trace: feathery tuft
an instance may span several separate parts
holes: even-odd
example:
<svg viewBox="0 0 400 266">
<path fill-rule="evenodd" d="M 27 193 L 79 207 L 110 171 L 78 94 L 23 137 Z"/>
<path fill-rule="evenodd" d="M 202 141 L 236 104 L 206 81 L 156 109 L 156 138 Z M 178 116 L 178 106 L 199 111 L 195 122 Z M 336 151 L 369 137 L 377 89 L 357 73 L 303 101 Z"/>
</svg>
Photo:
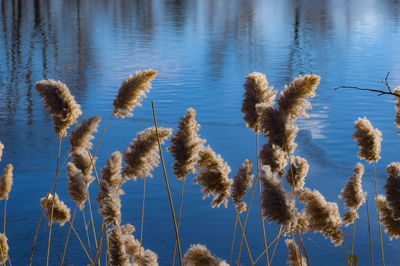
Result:
<svg viewBox="0 0 400 266">
<path fill-rule="evenodd" d="M 295 226 L 297 218 L 297 210 L 295 206 L 295 200 L 290 199 L 282 184 L 278 179 L 275 174 L 271 172 L 271 168 L 268 166 L 262 166 L 260 179 L 261 178 L 263 189 L 261 196 L 262 203 L 262 216 L 267 218 L 269 222 L 274 221 L 281 225 L 284 225 L 286 230 L 289 231 Z"/>
<path fill-rule="evenodd" d="M 244 119 L 247 127 L 256 131 L 258 131 L 259 125 L 259 115 L 256 109 L 256 104 L 262 103 L 267 106 L 273 106 L 277 92 L 278 91 L 273 91 L 273 87 L 269 86 L 268 82 L 265 75 L 257 72 L 253 72 L 246 77 L 246 82 L 244 85 L 245 90 L 244 97 L 242 104 L 241 112 L 245 115 Z"/>
<path fill-rule="evenodd" d="M 379 211 L 379 222 L 384 224 L 383 225 L 385 226 L 385 231 L 391 241 L 394 238 L 400 238 L 400 220 L 397 220 L 393 219 L 392 211 L 389 207 L 387 203 L 387 199 L 383 195 L 379 195 L 375 198 L 375 202 Z"/>
<path fill-rule="evenodd" d="M 307 160 L 298 156 L 297 156 L 293 158 L 295 159 L 292 163 L 291 170 L 288 170 L 288 172 L 286 176 L 286 180 L 289 185 L 294 189 L 300 189 L 304 187 L 305 183 L 305 177 L 306 177 L 308 173 L 309 167 Z M 292 176 L 292 172 L 293 174 L 293 179 Z"/>
<path fill-rule="evenodd" d="M 67 86 L 60 81 L 48 80 L 43 80 L 36 83 L 36 89 L 44 101 L 45 107 L 48 111 L 54 122 L 54 127 L 57 137 L 62 137 L 67 135 L 67 130 L 76 120 L 81 113 L 80 105 L 76 103 L 74 98 L 71 94 Z"/>
<path fill-rule="evenodd" d="M 396 112 L 395 121 L 395 125 L 396 127 L 400 127 L 400 97 L 395 96 L 395 101 L 396 103 L 395 108 Z M 393 90 L 393 93 L 400 94 L 400 87 L 398 87 Z"/>
<path fill-rule="evenodd" d="M 225 163 L 220 155 L 215 154 L 215 153 L 210 146 L 207 146 L 202 149 L 199 154 L 200 158 L 198 162 L 198 166 L 200 171 L 199 175 L 193 180 L 193 183 L 201 183 L 201 190 L 203 193 L 203 199 L 211 194 L 214 194 L 213 199 L 211 205 L 213 207 L 218 207 L 222 204 L 227 208 L 228 201 L 228 197 L 230 194 L 230 188 L 232 181 L 227 177 L 231 170 L 227 163 Z"/>
<path fill-rule="evenodd" d="M 246 211 L 246 203 L 242 200 L 245 195 L 248 189 L 251 188 L 254 176 L 252 172 L 253 165 L 250 159 L 246 159 L 244 163 L 242 165 L 238 170 L 237 174 L 233 177 L 233 181 L 231 191 L 231 196 L 233 201 L 236 206 L 239 213 Z"/>
<path fill-rule="evenodd" d="M 205 266 L 203 265 L 212 266 L 224 266 L 228 265 L 226 262 L 215 256 L 213 256 L 206 246 L 200 244 L 196 244 L 190 246 L 189 250 L 185 253 L 184 258 L 184 265 L 187 266 Z"/>
<path fill-rule="evenodd" d="M 9 198 L 9 194 L 11 190 L 13 182 L 13 166 L 12 164 L 8 164 L 4 170 L 3 174 L 0 181 L 0 199 L 5 199 L 7 200 Z"/>
<path fill-rule="evenodd" d="M 325 238 L 330 237 L 332 243 L 336 246 L 340 245 L 343 241 L 342 232 L 340 228 L 342 224 L 342 220 L 340 216 L 337 204 L 332 202 L 327 202 L 323 196 L 320 192 L 316 190 L 312 191 L 307 188 L 306 189 L 302 189 L 297 192 L 299 201 L 303 202 L 306 204 L 303 211 L 307 218 L 308 222 L 308 226 L 310 230 L 320 232 Z"/>
<path fill-rule="evenodd" d="M 386 171 L 388 175 L 388 177 L 384 186 L 384 188 L 386 191 L 386 199 L 388 208 L 390 208 L 392 212 L 392 216 L 394 220 L 400 220 L 400 167 L 400 163 L 398 162 L 393 162 L 386 167 Z"/>
<path fill-rule="evenodd" d="M 124 161 L 126 165 L 123 169 L 122 172 L 125 177 L 135 180 L 139 177 L 143 178 L 146 177 L 152 177 L 151 171 L 158 166 L 159 162 L 158 145 L 156 132 L 155 127 L 150 127 L 138 133 L 136 137 L 130 144 L 128 149 L 124 153 Z M 162 145 L 167 138 L 172 134 L 172 129 L 160 127 L 158 131 L 159 138 Z"/>
<path fill-rule="evenodd" d="M 359 218 L 357 210 L 352 208 L 353 209 L 346 210 L 344 214 L 343 221 L 345 226 L 347 226 L 355 222 L 356 219 Z"/>
<path fill-rule="evenodd" d="M 126 252 L 126 250 L 123 239 L 123 235 L 121 231 L 121 227 L 117 224 L 113 224 L 111 228 L 107 230 L 107 236 L 109 245 L 108 249 L 108 253 L 110 258 L 110 265 L 114 266 L 127 265 L 128 265 L 129 261 L 129 257 Z"/>
<path fill-rule="evenodd" d="M 186 175 L 190 173 L 195 173 L 195 165 L 198 160 L 198 156 L 199 152 L 202 148 L 205 141 L 201 139 L 197 133 L 200 127 L 200 125 L 196 122 L 195 117 L 196 112 L 193 108 L 189 108 L 185 116 L 181 117 L 181 120 L 178 125 L 179 130 L 172 136 L 170 140 L 171 144 L 166 150 L 170 151 L 175 160 L 172 166 L 177 179 L 183 180 Z"/>
<path fill-rule="evenodd" d="M 357 141 L 360 149 L 358 156 L 361 159 L 363 159 L 370 163 L 375 161 L 376 163 L 380 159 L 381 145 L 382 138 L 381 137 L 382 133 L 378 129 L 374 129 L 370 121 L 365 117 L 363 118 L 359 118 L 355 121 L 354 126 L 356 130 L 354 134 L 352 139 Z"/>
<path fill-rule="evenodd" d="M 4 146 L 0 141 L 0 162 L 2 159 L 3 152 Z"/>
<path fill-rule="evenodd" d="M 140 72 L 136 72 L 133 76 L 131 75 L 125 79 L 120 87 L 116 97 L 113 102 L 114 108 L 113 114 L 117 117 L 123 118 L 127 116 L 132 116 L 131 110 L 132 112 L 135 107 L 141 106 L 140 100 L 141 102 L 142 97 L 146 97 L 146 92 L 148 92 L 151 87 L 151 81 L 156 77 L 157 71 L 149 69 L 151 70 L 145 70 Z"/>
<path fill-rule="evenodd" d="M 260 152 L 260 156 L 263 165 L 269 165 L 271 169 L 272 172 L 277 172 L 280 177 L 283 177 L 284 173 L 286 172 L 284 168 L 286 167 L 287 163 L 287 156 L 285 152 L 278 146 L 269 142 L 265 144 L 264 144 Z"/>
<path fill-rule="evenodd" d="M 45 197 L 40 199 L 40 205 L 44 208 L 46 204 L 46 200 L 47 201 L 46 212 L 46 216 L 50 221 L 53 203 L 54 204 L 53 217 L 53 222 L 58 223 L 62 226 L 70 219 L 70 209 L 63 203 L 65 202 L 60 201 L 58 195 L 52 196 L 54 195 L 50 194 L 49 195 L 47 199 Z"/>
<path fill-rule="evenodd" d="M 71 145 L 71 147 L 70 151 L 73 152 L 80 149 L 86 149 L 90 150 L 92 148 L 92 144 L 91 141 L 94 137 L 92 134 L 97 131 L 98 126 L 101 119 L 101 117 L 99 116 L 94 116 L 88 119 L 83 119 L 80 125 L 73 129 L 72 128 L 71 134 L 69 137 L 69 141 Z"/>
<path fill-rule="evenodd" d="M 8 247 L 7 240 L 8 240 L 5 234 L 0 233 L 0 264 L 4 264 L 5 265 L 6 260 L 7 262 L 8 257 L 9 245 Z"/>
<path fill-rule="evenodd" d="M 287 264 L 291 266 L 305 266 L 307 265 L 306 260 L 302 255 L 300 259 L 299 260 L 299 255 L 301 254 L 298 254 L 299 250 L 294 240 L 290 239 L 286 239 L 285 242 L 286 246 L 287 246 L 289 251 L 288 256 Z M 299 263 L 300 261 L 301 263 L 301 264 Z"/>
<path fill-rule="evenodd" d="M 362 164 L 358 162 L 353 170 L 354 175 L 350 177 L 348 182 L 342 190 L 339 195 L 340 199 L 344 200 L 344 205 L 348 208 L 353 208 L 357 210 L 366 200 L 366 192 L 363 192 L 362 187 L 361 180 L 364 172 L 364 168 Z"/>
<path fill-rule="evenodd" d="M 85 178 L 85 182 L 89 185 L 94 179 L 92 175 L 93 169 L 93 167 L 91 163 L 91 159 L 87 151 L 80 149 L 72 153 L 72 163 L 80 170 L 81 170 Z M 97 158 L 98 157 L 94 157 L 93 160 L 93 165 L 95 165 Z"/>
<path fill-rule="evenodd" d="M 76 167 L 74 163 L 70 162 L 69 162 L 67 166 L 67 171 L 68 181 L 67 183 L 68 193 L 72 200 L 77 203 L 80 209 L 82 210 L 87 199 L 88 195 L 88 185 L 85 181 L 85 177 L 81 170 Z"/>
</svg>

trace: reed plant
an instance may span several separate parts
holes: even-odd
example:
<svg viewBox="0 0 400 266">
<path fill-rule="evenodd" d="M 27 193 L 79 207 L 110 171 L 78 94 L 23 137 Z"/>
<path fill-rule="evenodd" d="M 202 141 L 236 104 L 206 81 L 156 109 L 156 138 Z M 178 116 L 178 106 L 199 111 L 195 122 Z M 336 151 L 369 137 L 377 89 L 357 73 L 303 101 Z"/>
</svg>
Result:
<svg viewBox="0 0 400 266">
<path fill-rule="evenodd" d="M 112 119 L 129 117 L 150 90 L 152 81 L 158 73 L 153 70 L 144 70 L 127 77 L 120 86 L 113 102 L 114 109 L 94 149 L 92 141 L 101 121 L 100 116 L 78 119 L 82 112 L 66 85 L 59 81 L 44 80 L 37 83 L 36 88 L 53 120 L 56 136 L 59 140 L 56 173 L 49 190 L 40 201 L 42 210 L 33 243 L 29 264 L 33 263 L 37 236 L 43 215 L 49 220 L 48 241 L 46 259 L 47 266 L 51 261 L 51 256 L 61 253 L 51 248 L 52 224 L 69 225 L 65 233 L 65 243 L 60 262 L 62 266 L 68 255 L 68 244 L 72 230 L 80 243 L 84 257 L 81 261 L 93 265 L 158 265 L 158 254 L 143 247 L 143 236 L 146 187 L 146 178 L 153 177 L 152 171 L 161 163 L 174 226 L 175 239 L 170 258 L 174 266 L 177 249 L 180 265 L 195 266 L 240 264 L 242 244 L 246 247 L 247 255 L 251 265 L 260 264 L 272 265 L 281 237 L 289 250 L 287 264 L 300 266 L 313 264 L 313 258 L 309 256 L 303 239 L 309 237 L 307 233 L 319 233 L 333 244 L 333 248 L 341 246 L 345 265 L 357 265 L 358 259 L 355 249 L 356 222 L 359 210 L 366 201 L 368 214 L 368 203 L 361 183 L 365 167 L 357 161 L 353 174 L 338 196 L 343 201 L 346 209 L 342 217 L 337 202 L 330 202 L 317 190 L 306 187 L 309 165 L 306 159 L 296 155 L 296 136 L 299 129 L 296 122 L 299 117 L 308 117 L 307 110 L 311 109 L 310 98 L 314 97 L 321 78 L 312 74 L 297 77 L 279 93 L 268 82 L 265 74 L 254 72 L 246 77 L 242 107 L 245 125 L 256 134 L 255 164 L 249 159 L 245 160 L 233 177 L 229 164 L 199 135 L 200 125 L 195 119 L 196 109 L 188 108 L 179 121 L 175 132 L 170 128 L 158 127 L 155 107 L 152 101 L 154 125 L 138 133 L 125 151 L 116 151 L 112 153 L 98 174 L 96 167 L 96 155 Z M 180 238 L 185 238 L 180 232 L 185 180 L 192 175 L 192 184 L 199 184 L 204 199 L 212 195 L 211 207 L 233 207 L 235 224 L 228 263 L 215 255 L 203 244 L 193 243 L 183 255 Z M 390 240 L 400 236 L 400 163 L 395 162 L 388 165 L 386 169 L 388 177 L 384 186 L 386 195 L 379 195 L 375 165 L 380 158 L 382 134 L 367 118 L 359 118 L 355 123 L 354 137 L 360 149 L 358 157 L 373 165 L 381 256 L 384 266 L 382 223 Z M 135 182 L 138 178 L 143 179 L 143 196 L 141 204 L 141 220 L 139 237 L 135 236 L 135 226 L 121 223 L 123 214 L 121 210 L 123 190 L 126 182 Z M 13 181 L 13 167 L 10 163 L 5 169 L 0 181 L 0 199 L 5 199 L 4 214 L 4 229 L 0 236 L 0 265 L 10 264 L 6 233 L 6 206 Z M 255 254 L 253 239 L 246 238 L 246 228 L 254 192 L 258 186 L 259 215 L 264 249 Z M 170 168 L 182 185 L 180 194 L 172 194 L 169 186 L 162 146 L 169 139 L 167 150 L 175 160 Z M 75 204 L 73 211 L 57 195 L 57 181 L 65 165 L 67 172 L 67 193 Z M 62 161 L 61 145 L 63 137 L 68 137 L 70 148 Z M 93 182 L 97 190 L 96 202 L 91 202 L 89 188 Z M 270 223 L 275 223 L 279 228 L 276 234 L 266 234 Z M 83 225 L 74 222 L 78 208 L 82 211 Z M 397 97 L 395 125 L 400 126 L 399 101 Z M 75 227 L 84 227 L 86 235 L 86 245 Z M 92 211 L 95 203 L 102 221 L 94 219 Z M 344 233 L 346 226 L 353 224 L 352 234 Z M 173 206 L 173 198 L 180 198 L 178 210 Z M 259 151 L 260 134 L 265 137 L 265 142 Z M 372 265 L 372 237 L 369 233 L 371 264 Z M 241 241 L 235 255 L 234 248 L 236 238 Z M 90 221 L 86 220 L 85 207 L 89 209 Z M 351 247 L 347 246 L 345 237 L 351 237 Z M 0 143 L 0 161 L 4 146 Z M 368 227 L 372 226 L 368 215 Z"/>
</svg>

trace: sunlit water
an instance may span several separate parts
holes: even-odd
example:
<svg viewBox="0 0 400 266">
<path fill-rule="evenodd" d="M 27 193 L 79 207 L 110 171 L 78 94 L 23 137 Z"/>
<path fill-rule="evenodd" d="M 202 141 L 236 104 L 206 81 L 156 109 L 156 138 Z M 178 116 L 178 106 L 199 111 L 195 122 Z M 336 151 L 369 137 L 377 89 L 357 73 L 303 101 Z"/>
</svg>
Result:
<svg viewBox="0 0 400 266">
<path fill-rule="evenodd" d="M 206 0 L 200 1 L 162 0 L 124 1 L 0 0 L 0 139 L 6 146 L 0 167 L 12 162 L 15 167 L 15 180 L 7 207 L 7 235 L 10 247 L 10 256 L 14 265 L 24 265 L 28 262 L 36 225 L 41 211 L 39 200 L 48 191 L 55 174 L 58 144 L 51 121 L 34 86 L 37 81 L 50 78 L 65 82 L 82 107 L 85 117 L 97 114 L 104 116 L 99 131 L 103 129 L 113 109 L 112 101 L 123 79 L 138 70 L 152 68 L 160 71 L 147 98 L 143 102 L 143 107 L 135 109 L 133 118 L 112 120 L 98 153 L 97 170 L 101 168 L 113 151 L 126 149 L 137 132 L 153 125 L 151 99 L 155 102 L 159 125 L 176 129 L 178 120 L 190 106 L 197 110 L 197 120 L 201 124 L 200 135 L 230 164 L 232 177 L 246 157 L 255 161 L 255 134 L 246 128 L 240 111 L 243 92 L 244 77 L 254 71 L 265 73 L 271 85 L 280 90 L 299 74 L 314 73 L 322 76 L 309 118 L 298 120 L 300 129 L 296 154 L 306 158 L 311 166 L 305 186 L 319 189 L 329 201 L 338 201 L 337 196 L 358 160 L 356 143 L 352 141 L 353 123 L 357 118 L 365 116 L 383 133 L 382 158 L 377 165 L 379 192 L 386 179 L 385 165 L 398 159 L 399 139 L 394 126 L 394 102 L 392 98 L 348 89 L 334 90 L 336 86 L 347 85 L 379 89 L 386 89 L 382 81 L 390 70 L 389 82 L 394 87 L 400 84 L 400 4 L 394 0 L 327 1 L 294 1 Z M 189 184 L 194 177 L 190 175 L 185 190 L 180 236 L 183 253 L 194 243 L 204 244 L 217 255 L 228 261 L 234 224 L 233 207 L 210 208 L 210 197 L 203 200 L 199 185 Z M 144 247 L 156 251 L 161 265 L 170 265 L 174 233 L 167 195 L 161 168 L 157 168 L 152 179 L 148 180 L 143 235 Z M 344 263 L 341 251 L 318 234 L 308 233 L 304 240 L 312 265 L 336 265 Z M 123 188 L 126 193 L 122 198 L 122 224 L 131 223 L 139 230 L 134 236 L 139 237 L 143 180 L 126 183 Z M 253 202 L 246 234 L 254 259 L 264 248 L 256 198 Z M 376 212 L 373 204 L 374 190 L 371 165 L 364 163 L 367 171 L 363 182 L 370 204 L 375 264 L 380 264 L 379 242 Z M 365 205 L 357 222 L 355 249 L 360 265 L 369 264 L 368 231 Z M 67 228 L 56 225 L 54 229 L 50 264 L 57 264 L 61 255 Z M 33 264 L 43 265 L 46 255 L 48 225 L 46 220 L 40 228 Z M 73 235 L 66 259 L 69 264 L 80 265 L 88 262 L 76 239 Z M 399 241 L 389 241 L 385 234 L 384 243 L 387 265 L 396 265 L 399 260 Z M 175 206 L 178 206 L 181 185 L 171 173 L 172 156 L 165 152 L 167 169 Z M 73 209 L 74 205 L 68 197 L 66 189 L 66 175 L 63 171 L 57 189 L 60 197 Z M 275 265 L 284 264 L 288 256 L 284 243 L 280 240 L 274 260 Z M 277 231 L 277 225 L 267 223 L 268 242 L 273 239 Z M 82 215 L 78 212 L 75 224 L 83 239 Z M 101 219 L 94 204 L 96 229 L 100 230 Z M 94 183 L 91 187 L 91 198 L 94 203 L 98 188 Z M 63 140 L 62 157 L 67 153 L 69 143 Z M 247 253 L 243 248 L 242 263 L 249 264 Z M 343 230 L 351 235 L 352 226 Z"/>
</svg>

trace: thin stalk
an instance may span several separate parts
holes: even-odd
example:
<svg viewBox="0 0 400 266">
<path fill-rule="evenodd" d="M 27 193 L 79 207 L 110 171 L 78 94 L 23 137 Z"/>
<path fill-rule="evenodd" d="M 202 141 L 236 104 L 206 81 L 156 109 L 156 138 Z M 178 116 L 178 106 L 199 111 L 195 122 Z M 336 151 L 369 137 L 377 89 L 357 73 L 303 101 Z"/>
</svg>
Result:
<svg viewBox="0 0 400 266">
<path fill-rule="evenodd" d="M 301 237 L 299 233 L 297 233 L 298 235 L 298 239 L 300 243 L 304 254 L 307 262 L 307 265 L 309 266 L 311 265 L 309 259 L 308 255 L 306 251 L 305 246 Z"/>
<path fill-rule="evenodd" d="M 355 254 L 353 253 L 354 251 L 354 240 L 355 236 L 356 224 L 356 220 L 355 218 L 354 223 L 352 238 L 352 242 L 351 253 L 351 255 Z"/>
<path fill-rule="evenodd" d="M 177 228 L 178 226 L 178 231 L 179 233 L 180 221 L 181 216 L 183 201 L 184 185 L 185 183 L 185 177 L 184 175 L 182 182 L 181 194 L 180 201 L 179 210 L 178 219 L 177 223 L 178 221 Z M 172 262 L 172 266 L 174 266 L 175 259 L 175 255 L 176 251 L 177 240 L 175 239 L 174 245 L 173 258 Z"/>
<path fill-rule="evenodd" d="M 93 263 L 93 262 L 88 253 L 84 245 L 75 229 L 71 222 L 68 220 L 71 225 L 72 229 L 73 230 L 81 245 L 87 256 L 91 263 Z"/>
<path fill-rule="evenodd" d="M 90 216 L 92 228 L 93 234 L 94 239 L 96 247 L 97 249 L 97 240 L 95 228 L 94 221 L 92 213 L 91 202 L 90 197 L 90 193 L 88 193 L 88 203 Z"/>
<path fill-rule="evenodd" d="M 369 241 L 370 256 L 370 260 L 371 266 L 373 266 L 373 260 L 372 249 L 371 232 L 370 219 L 368 203 L 368 199 L 367 198 L 366 203 L 367 212 L 368 224 Z"/>
<path fill-rule="evenodd" d="M 302 257 L 300 249 L 300 245 L 298 245 L 298 249 L 295 249 L 296 253 L 296 256 L 299 264 L 297 265 L 302 265 L 302 262 L 301 257 Z M 294 242 L 296 245 L 296 241 L 295 239 L 294 234 L 295 233 L 291 232 L 291 235 Z"/>
<path fill-rule="evenodd" d="M 93 266 L 94 265 L 96 264 L 97 257 L 99 257 L 99 260 L 100 262 L 101 247 L 102 240 L 104 231 L 106 226 L 104 223 L 104 217 L 102 220 L 101 234 L 100 235 L 99 242 L 98 242 L 95 254 Z"/>
<path fill-rule="evenodd" d="M 275 240 L 276 242 L 282 233 L 283 235 L 283 232 L 281 232 L 279 233 L 278 231 L 278 234 L 272 242 L 271 240 L 271 242 L 267 247 L 267 251 L 275 242 Z M 265 254 L 265 250 L 263 250 L 263 252 L 258 256 L 256 260 L 254 260 L 254 264 L 256 264 L 259 259 Z M 271 261 L 270 262 L 271 264 Z"/>
<path fill-rule="evenodd" d="M 142 210 L 141 223 L 140 240 L 139 257 L 142 263 L 141 255 L 141 251 L 143 235 L 144 217 L 145 200 L 146 188 L 146 177 L 144 177 L 143 186 L 143 193 Z"/>
<path fill-rule="evenodd" d="M 46 200 L 43 208 L 42 209 L 40 217 L 37 225 L 35 234 L 34 239 L 33 245 L 31 251 L 30 259 L 29 264 L 31 266 L 33 258 L 34 251 L 36 244 L 38 233 L 40 227 L 41 221 L 43 217 L 44 212 L 47 207 L 48 200 Z M 68 154 L 61 165 L 60 169 L 57 174 L 54 180 L 50 189 L 47 193 L 45 197 L 47 199 L 53 188 L 59 175 L 65 164 L 70 154 Z"/>
<path fill-rule="evenodd" d="M 233 252 L 234 244 L 235 236 L 237 225 L 238 218 L 235 215 L 235 223 L 233 236 L 232 241 L 230 255 L 229 261 L 229 265 L 231 265 L 232 256 Z"/>
<path fill-rule="evenodd" d="M 281 231 L 283 226 L 281 225 L 280 225 L 278 233 L 277 240 L 276 239 L 275 244 L 273 252 L 270 259 L 270 264 L 272 264 L 272 262 L 277 246 L 277 245 L 279 241 L 280 236 L 282 231 Z"/>
<path fill-rule="evenodd" d="M 379 210 L 378 206 L 377 205 L 378 222 L 379 228 L 380 246 L 381 250 L 382 264 L 383 266 L 385 265 L 384 258 L 383 242 L 382 237 L 381 222 L 380 224 L 379 217 L 380 217 Z M 376 198 L 378 195 L 377 182 L 375 166 L 375 160 L 373 163 L 373 170 L 374 174 L 375 186 Z"/>
<path fill-rule="evenodd" d="M 346 263 L 346 265 L 348 265 L 348 261 L 345 254 L 345 251 L 342 244 L 341 247 L 342 253 Z"/>
<path fill-rule="evenodd" d="M 257 178 L 259 194 L 259 200 L 260 216 L 260 220 L 262 225 L 263 237 L 264 245 L 266 254 L 265 259 L 266 257 L 266 265 L 269 266 L 269 258 L 267 246 L 266 235 L 264 220 L 263 216 L 262 215 L 262 211 L 261 192 L 261 184 L 259 176 L 260 174 L 259 155 L 259 133 L 257 129 L 256 134 L 256 151 L 257 157 L 256 155 L 257 161 Z"/>
<path fill-rule="evenodd" d="M 83 221 L 85 225 L 85 230 L 88 243 L 89 253 L 90 253 L 90 257 L 93 258 L 92 254 L 91 245 L 91 244 L 88 231 L 88 224 L 87 224 L 84 210 L 83 208 L 82 211 Z"/>
<path fill-rule="evenodd" d="M 56 194 L 57 180 L 58 177 L 55 178 L 54 191 L 54 196 L 52 204 L 50 219 L 49 231 L 48 240 L 47 251 L 46 262 L 46 266 L 50 265 L 49 264 L 50 247 L 51 243 L 51 239 L 52 227 L 54 210 L 55 198 Z M 59 143 L 57 161 L 56 176 L 58 176 L 61 148 L 62 137 L 59 137 Z"/>
<path fill-rule="evenodd" d="M 4 210 L 4 231 L 3 232 L 5 236 L 6 226 L 6 213 L 7 203 L 7 199 L 5 199 Z"/>
<path fill-rule="evenodd" d="M 67 247 L 69 240 L 70 233 L 72 228 L 72 224 L 73 224 L 77 208 L 78 205 L 76 203 L 74 210 L 73 215 L 71 220 L 69 229 L 67 235 L 66 241 L 64 247 L 63 253 L 61 261 L 61 266 L 63 265 L 64 260 L 67 248 Z"/>
<path fill-rule="evenodd" d="M 177 224 L 175 216 L 174 210 L 171 193 L 169 187 L 165 166 L 162 153 L 160 141 L 159 137 L 158 132 L 156 117 L 155 112 L 154 103 L 152 100 L 152 105 L 153 115 L 156 133 L 158 145 L 160 156 L 161 162 L 162 164 L 165 181 L 166 187 L 167 188 L 170 205 L 173 220 L 174 224 L 175 233 L 177 241 L 179 258 L 180 264 L 182 266 L 183 264 L 181 250 L 178 232 Z"/>
</svg>

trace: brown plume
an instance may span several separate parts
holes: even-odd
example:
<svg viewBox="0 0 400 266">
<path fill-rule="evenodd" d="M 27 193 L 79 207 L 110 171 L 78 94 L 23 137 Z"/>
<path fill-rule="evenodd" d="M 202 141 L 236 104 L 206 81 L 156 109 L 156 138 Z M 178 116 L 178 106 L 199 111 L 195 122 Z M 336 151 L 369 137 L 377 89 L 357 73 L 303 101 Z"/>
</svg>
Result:
<svg viewBox="0 0 400 266">
<path fill-rule="evenodd" d="M 358 155 L 359 159 L 365 159 L 369 163 L 376 162 L 380 159 L 381 145 L 382 138 L 381 137 L 382 133 L 378 129 L 374 129 L 372 125 L 368 119 L 365 117 L 363 118 L 359 118 L 355 121 L 354 126 L 356 130 L 353 136 L 353 140 L 356 140 L 360 149 Z"/>
<path fill-rule="evenodd" d="M 246 203 L 242 200 L 245 195 L 247 191 L 252 185 L 254 176 L 252 172 L 253 165 L 250 159 L 246 159 L 244 163 L 242 165 L 238 170 L 237 174 L 233 177 L 233 181 L 231 191 L 231 196 L 233 201 L 236 206 L 239 213 L 240 213 L 246 210 Z"/>
<path fill-rule="evenodd" d="M 291 239 L 286 239 L 285 242 L 286 246 L 287 246 L 289 251 L 288 256 L 287 264 L 291 266 L 305 266 L 307 265 L 306 260 L 304 257 L 297 253 L 299 253 L 298 245 L 297 247 L 296 242 Z M 301 256 L 301 258 L 298 257 Z"/>
<path fill-rule="evenodd" d="M 101 119 L 101 117 L 99 116 L 94 116 L 88 119 L 83 119 L 80 125 L 72 129 L 71 133 L 69 137 L 69 141 L 71 145 L 71 147 L 70 151 L 73 152 L 80 149 L 86 149 L 90 150 L 92 148 L 92 144 L 91 141 L 94 137 L 92 134 L 97 131 L 98 126 Z"/>
<path fill-rule="evenodd" d="M 211 266 L 228 266 L 228 264 L 227 263 L 216 256 L 213 256 L 206 246 L 198 244 L 194 244 L 196 245 L 191 245 L 189 249 L 185 254 L 183 260 L 184 258 L 184 265 L 187 266 L 206 266 L 204 265 Z"/>
<path fill-rule="evenodd" d="M 379 220 L 385 227 L 385 231 L 388 235 L 391 241 L 394 238 L 399 238 L 400 236 L 400 220 L 397 220 L 393 219 L 392 210 L 388 206 L 386 198 L 382 195 L 378 195 L 375 199 L 375 202 L 379 211 Z"/>
<path fill-rule="evenodd" d="M 6 199 L 6 201 L 9 197 L 9 194 L 11 190 L 13 182 L 13 166 L 12 164 L 8 164 L 4 170 L 3 174 L 0 180 L 0 199 Z"/>
<path fill-rule="evenodd" d="M 288 172 L 286 176 L 286 180 L 289 185 L 294 189 L 300 189 L 304 187 L 305 183 L 305 178 L 308 174 L 309 166 L 306 159 L 305 159 L 298 156 L 294 157 L 290 157 L 292 158 L 292 163 L 291 170 L 288 170 Z"/>
<path fill-rule="evenodd" d="M 47 201 L 46 212 L 46 216 L 50 221 L 52 209 L 52 207 L 54 203 L 53 216 L 53 222 L 58 223 L 62 226 L 70 219 L 70 209 L 63 203 L 65 202 L 60 201 L 57 194 L 55 194 L 55 197 L 51 194 L 50 193 L 47 199 L 45 197 L 40 199 L 40 204 L 44 209 Z"/>
</svg>

